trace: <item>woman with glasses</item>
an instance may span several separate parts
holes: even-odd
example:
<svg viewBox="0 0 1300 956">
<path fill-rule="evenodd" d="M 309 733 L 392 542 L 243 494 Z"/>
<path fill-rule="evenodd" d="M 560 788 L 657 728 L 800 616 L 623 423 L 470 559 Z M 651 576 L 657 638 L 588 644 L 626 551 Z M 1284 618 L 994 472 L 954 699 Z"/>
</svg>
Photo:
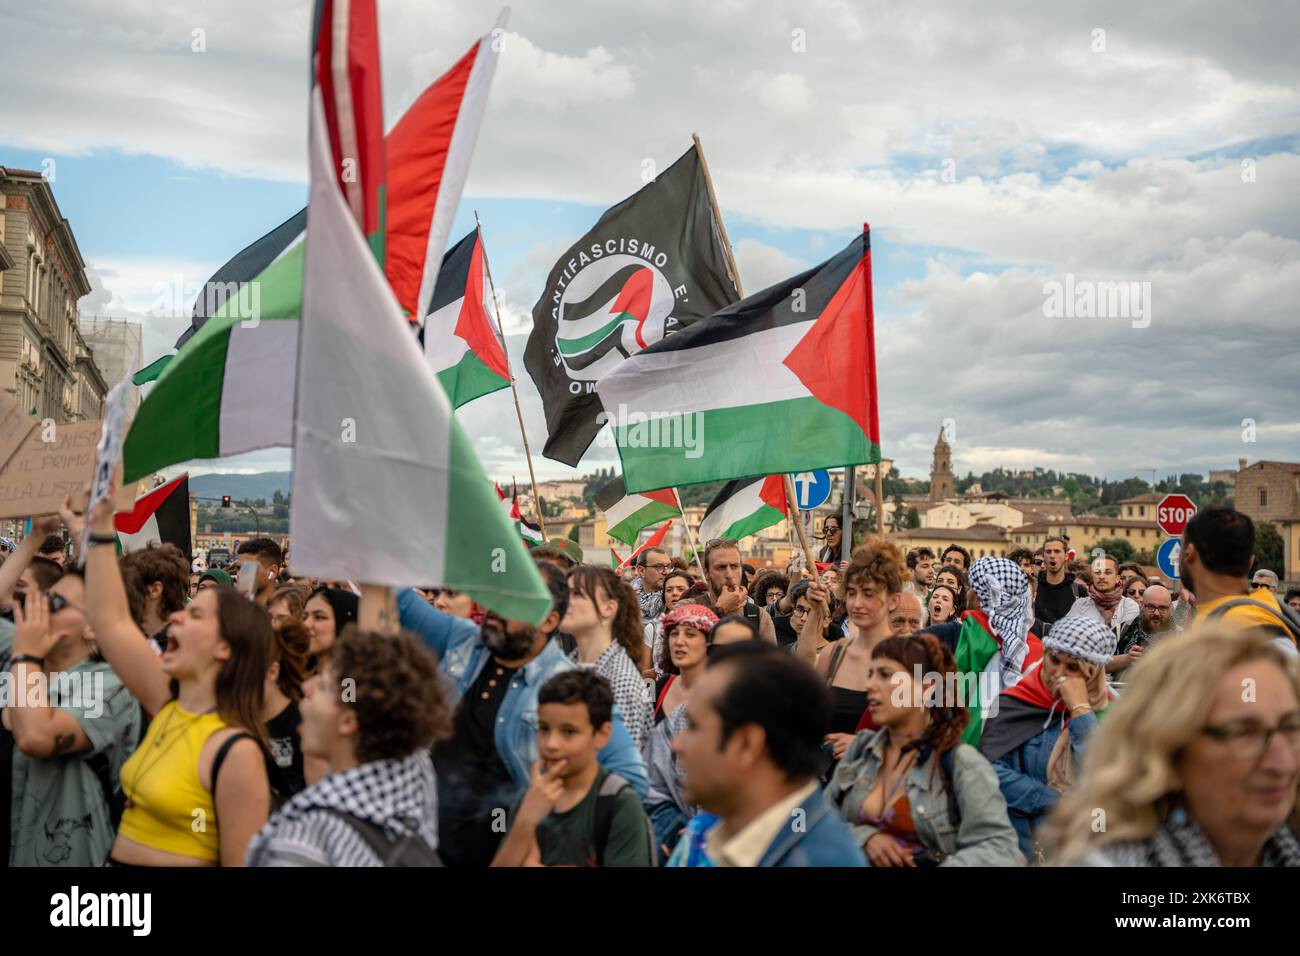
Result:
<svg viewBox="0 0 1300 956">
<path fill-rule="evenodd" d="M 1286 823 L 1295 809 L 1300 768 L 1300 681 L 1291 662 L 1264 634 L 1235 628 L 1207 627 L 1153 648 L 1098 731 L 1090 747 L 1081 783 L 1063 802 L 1042 833 L 1059 863 L 1122 866 L 1300 866 L 1300 845 Z M 1095 825 L 1100 813 L 1106 825 Z"/>
<path fill-rule="evenodd" d="M 1142 604 L 1142 598 L 1150 583 L 1145 577 L 1139 576 L 1135 576 L 1128 579 L 1124 586 L 1123 592 L 1124 596 L 1130 598 L 1140 605 Z"/>
<path fill-rule="evenodd" d="M 4 818 L 0 847 L 9 866 L 100 866 L 112 844 L 120 802 L 113 798 L 120 770 L 138 741 L 142 717 L 138 703 L 95 649 L 85 610 L 85 585 L 79 571 L 69 570 L 45 590 L 29 589 L 14 606 L 15 627 L 0 640 L 0 657 L 5 657 L 11 691 L 3 711 L 0 752 L 5 759 L 0 778 L 9 815 Z M 57 519 L 35 519 L 30 539 L 40 540 L 57 526 Z"/>
<path fill-rule="evenodd" d="M 841 559 L 842 550 L 842 529 L 840 516 L 832 514 L 823 519 L 822 530 L 825 543 L 818 551 L 816 555 L 816 560 L 821 563 L 830 563 L 838 567 Z"/>
</svg>

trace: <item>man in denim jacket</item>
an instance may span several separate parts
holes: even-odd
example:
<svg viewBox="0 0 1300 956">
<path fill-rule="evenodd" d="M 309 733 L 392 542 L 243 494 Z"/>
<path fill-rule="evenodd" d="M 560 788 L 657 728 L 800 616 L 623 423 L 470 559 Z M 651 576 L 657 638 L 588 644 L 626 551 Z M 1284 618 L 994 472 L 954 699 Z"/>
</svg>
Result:
<svg viewBox="0 0 1300 956">
<path fill-rule="evenodd" d="M 531 767 L 538 758 L 536 739 L 539 688 L 554 674 L 576 666 L 550 638 L 567 610 L 568 588 L 564 574 L 544 563 L 538 568 L 552 593 L 553 608 L 538 628 L 521 621 L 506 621 L 489 612 L 481 628 L 470 621 L 437 612 L 413 590 L 402 591 L 397 600 L 401 626 L 413 633 L 440 657 L 442 672 L 451 679 L 460 702 L 455 717 L 452 738 L 436 745 L 433 753 L 438 785 L 439 851 L 448 866 L 488 866 L 506 827 L 506 814 L 529 782 Z M 603 767 L 627 780 L 642 798 L 648 790 L 644 765 L 616 706 L 611 739 L 598 755 Z"/>
</svg>

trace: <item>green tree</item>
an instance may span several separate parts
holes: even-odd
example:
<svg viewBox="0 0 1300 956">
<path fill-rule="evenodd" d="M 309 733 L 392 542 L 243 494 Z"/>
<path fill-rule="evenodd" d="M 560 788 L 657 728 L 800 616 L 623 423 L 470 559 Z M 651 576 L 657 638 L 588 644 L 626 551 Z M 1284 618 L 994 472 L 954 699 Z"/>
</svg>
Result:
<svg viewBox="0 0 1300 956">
<path fill-rule="evenodd" d="M 917 508 L 913 507 L 907 512 L 906 525 L 906 529 L 915 529 L 921 527 L 921 524 Z"/>
<path fill-rule="evenodd" d="M 576 543 L 580 543 L 580 530 L 579 525 L 575 524 L 571 529 L 568 535 L 568 539 Z"/>
<path fill-rule="evenodd" d="M 1272 522 L 1260 521 L 1255 524 L 1256 535 L 1255 544 L 1255 564 L 1252 571 L 1263 569 L 1271 570 L 1278 575 L 1279 579 L 1283 579 L 1283 557 L 1284 541 Z"/>
<path fill-rule="evenodd" d="M 1135 553 L 1135 548 L 1129 541 L 1117 538 L 1106 538 L 1100 540 L 1095 547 L 1102 549 L 1109 555 L 1114 557 L 1120 563 L 1132 560 Z"/>
</svg>

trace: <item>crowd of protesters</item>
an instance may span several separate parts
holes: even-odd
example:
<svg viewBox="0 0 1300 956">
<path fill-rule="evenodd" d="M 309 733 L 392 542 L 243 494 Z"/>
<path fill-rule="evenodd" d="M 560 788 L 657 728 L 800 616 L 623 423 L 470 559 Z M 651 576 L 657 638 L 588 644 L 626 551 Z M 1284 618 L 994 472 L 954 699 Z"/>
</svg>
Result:
<svg viewBox="0 0 1300 956">
<path fill-rule="evenodd" d="M 449 588 L 405 589 L 394 595 L 399 627 L 378 628 L 356 584 L 293 578 L 280 545 L 263 537 L 243 543 L 231 567 L 192 571 L 187 556 L 168 544 L 119 556 L 108 505 L 77 515 L 68 501 L 59 516 L 40 516 L 0 565 L 0 662 L 5 678 L 0 750 L 3 857 L 11 866 L 731 866 L 1300 865 L 1300 682 L 1297 677 L 1300 594 L 1255 565 L 1254 525 L 1240 512 L 1210 507 L 1188 522 L 1179 581 L 1166 583 L 1104 553 L 1072 563 L 1068 540 L 1050 536 L 1039 550 L 976 559 L 960 546 L 903 552 L 886 537 L 868 536 L 842 561 L 843 526 L 828 518 L 815 567 L 755 568 L 734 539 L 717 539 L 684 556 L 649 547 L 622 571 L 586 564 L 573 542 L 553 539 L 531 551 L 552 602 L 541 623 L 506 619 Z M 85 553 L 67 553 L 60 530 L 81 541 Z"/>
</svg>

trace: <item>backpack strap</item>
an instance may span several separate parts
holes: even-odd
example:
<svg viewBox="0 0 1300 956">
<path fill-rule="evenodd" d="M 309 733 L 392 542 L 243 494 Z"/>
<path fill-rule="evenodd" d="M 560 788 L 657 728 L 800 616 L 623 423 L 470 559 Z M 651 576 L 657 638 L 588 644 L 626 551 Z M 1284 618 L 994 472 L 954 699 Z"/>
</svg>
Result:
<svg viewBox="0 0 1300 956">
<path fill-rule="evenodd" d="M 312 809 L 320 809 L 343 820 L 377 856 L 384 867 L 414 864 L 403 862 L 409 858 L 408 848 L 414 848 L 418 862 L 413 865 L 441 866 L 441 861 L 436 851 L 417 834 L 392 839 L 386 830 L 373 822 L 337 807 L 321 807 Z"/>
<path fill-rule="evenodd" d="M 109 814 L 111 826 L 115 832 L 118 828 L 124 809 L 125 800 L 122 791 L 113 785 L 107 752 L 101 751 L 88 758 L 86 763 L 95 775 L 101 789 Z"/>
<path fill-rule="evenodd" d="M 1296 617 L 1295 613 L 1280 604 L 1276 608 L 1266 603 L 1244 596 L 1229 600 L 1215 609 L 1206 616 L 1206 620 L 1216 620 L 1222 618 L 1227 611 L 1236 607 L 1249 606 L 1255 606 L 1263 609 L 1279 619 L 1284 630 L 1288 632 L 1292 639 L 1300 645 L 1300 618 Z"/>
<path fill-rule="evenodd" d="M 602 782 L 597 795 L 594 809 L 593 832 L 597 866 L 603 866 L 605 849 L 611 830 L 618 794 L 630 785 L 626 779 L 617 774 L 609 773 Z"/>
<path fill-rule="evenodd" d="M 242 731 L 229 736 L 219 747 L 213 759 L 210 777 L 210 792 L 212 796 L 214 811 L 216 807 L 217 783 L 219 771 L 232 747 L 239 741 L 243 739 L 250 739 L 257 743 L 260 751 L 261 744 L 253 734 Z"/>
<path fill-rule="evenodd" d="M 946 795 L 949 818 L 955 828 L 959 828 L 961 819 L 961 812 L 955 789 L 954 756 L 956 747 L 952 747 L 941 752 L 939 756 L 940 771 Z"/>
</svg>

